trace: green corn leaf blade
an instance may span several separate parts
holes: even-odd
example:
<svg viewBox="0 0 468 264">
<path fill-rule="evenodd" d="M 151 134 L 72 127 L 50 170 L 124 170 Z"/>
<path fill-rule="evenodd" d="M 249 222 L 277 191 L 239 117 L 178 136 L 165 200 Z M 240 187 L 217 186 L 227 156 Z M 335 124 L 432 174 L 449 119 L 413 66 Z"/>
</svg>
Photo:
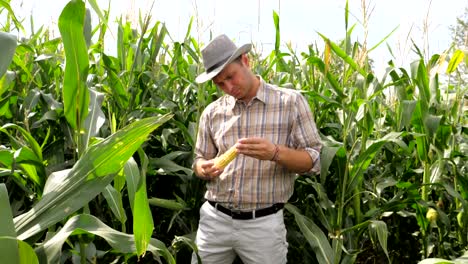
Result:
<svg viewBox="0 0 468 264">
<path fill-rule="evenodd" d="M 86 147 L 90 141 L 91 137 L 94 137 L 98 135 L 100 129 L 105 122 L 105 116 L 101 108 L 104 98 L 104 94 L 96 91 L 90 88 L 90 111 L 88 115 L 85 120 L 85 129 L 83 137 L 83 141 Z"/>
<path fill-rule="evenodd" d="M 16 239 L 16 233 L 15 228 L 13 222 L 13 218 L 11 209 L 7 190 L 6 185 L 2 183 L 0 186 L 0 242 L 0 256 L 11 261 L 11 263 L 19 263 L 19 258 L 18 243 Z M 7 239 L 4 237 L 10 237 L 14 239 Z"/>
<path fill-rule="evenodd" d="M 349 15 L 349 5 L 348 0 L 346 0 L 345 9 L 345 28 L 347 31 L 348 27 L 348 23 L 349 19 L 348 21 Z"/>
<path fill-rule="evenodd" d="M 113 249 L 121 253 L 129 254 L 137 252 L 133 235 L 120 232 L 111 228 L 92 215 L 81 214 L 73 217 L 68 220 L 61 230 L 43 244 L 36 249 L 37 254 L 42 263 L 58 263 L 60 258 L 61 250 L 64 243 L 71 235 L 87 233 L 93 234 L 106 240 Z M 175 260 L 165 245 L 157 239 L 151 238 L 147 249 L 152 253 L 154 259 L 161 264 L 160 255 L 165 259 L 167 263 L 175 264 Z"/>
<path fill-rule="evenodd" d="M 449 74 L 453 73 L 461 62 L 462 62 L 465 55 L 463 51 L 461 50 L 456 50 L 453 55 L 449 62 L 449 64 L 447 68 L 446 73 Z M 0 75 L 1 77 L 1 73 L 0 71 Z"/>
<path fill-rule="evenodd" d="M 398 25 L 397 27 L 396 27 L 387 35 L 380 41 L 378 43 L 368 50 L 368 52 L 370 52 L 378 47 L 390 37 L 399 27 Z M 391 50 L 390 51 L 391 53 Z"/>
<path fill-rule="evenodd" d="M 377 153 L 386 143 L 391 142 L 395 143 L 404 148 L 406 148 L 406 144 L 401 140 L 402 132 L 391 132 L 380 139 L 373 142 L 363 153 L 359 155 L 354 164 L 350 172 L 350 181 L 348 185 L 347 184 L 347 189 L 346 193 L 350 194 L 358 184 L 358 183 L 362 181 L 362 177 L 365 170 L 366 170 Z"/>
<path fill-rule="evenodd" d="M 414 131 L 419 134 L 414 136 L 417 144 L 417 151 L 419 158 L 423 161 L 427 161 L 427 155 L 429 148 L 428 137 L 425 130 L 425 123 L 424 125 L 425 116 L 427 115 L 427 111 L 424 110 L 422 106 L 424 104 L 420 101 L 419 100 L 416 104 L 415 110 L 413 113 L 411 124 L 412 123 L 414 130 Z"/>
<path fill-rule="evenodd" d="M 330 264 L 334 263 L 335 256 L 333 251 L 328 241 L 327 237 L 317 225 L 310 219 L 300 213 L 299 209 L 291 204 L 287 203 L 285 206 L 285 208 L 294 215 L 296 223 L 297 223 L 302 233 L 305 237 L 312 248 L 313 249 L 319 263 L 323 263 Z"/>
<path fill-rule="evenodd" d="M 168 114 L 163 116 L 146 118 L 135 122 L 120 130 L 99 143 L 93 145 L 84 152 L 83 155 L 66 175 L 63 180 L 58 182 L 47 189 L 47 193 L 43 197 L 31 210 L 19 216 L 14 219 L 18 237 L 23 240 L 45 229 L 63 219 L 77 210 L 86 204 L 97 195 L 102 192 L 133 154 L 146 139 L 151 132 L 173 116 Z"/>
<path fill-rule="evenodd" d="M 198 253 L 198 249 L 194 241 L 194 235 L 193 238 L 190 238 L 190 237 L 193 233 L 186 236 L 175 236 L 175 237 L 172 242 L 172 248 L 181 248 L 183 247 L 178 245 L 182 245 L 187 246 L 194 252 L 195 252 L 197 257 L 198 263 L 202 263 L 202 261 Z"/>
<path fill-rule="evenodd" d="M 17 41 L 15 36 L 11 34 L 3 32 L 0 32 L 0 79 L 5 74 L 14 56 L 17 44 Z"/>
<path fill-rule="evenodd" d="M 185 167 L 179 165 L 175 162 L 166 157 L 163 157 L 159 158 L 151 158 L 150 163 L 154 166 L 163 170 L 167 173 L 173 173 L 177 174 L 178 171 L 182 171 L 185 175 L 184 180 L 187 180 L 187 177 L 189 177 L 193 174 L 192 170 Z"/>
<path fill-rule="evenodd" d="M 38 258 L 35 252 L 31 246 L 27 243 L 23 241 L 19 240 L 17 240 L 18 244 L 18 248 L 20 259 L 20 264 L 37 264 L 39 263 Z"/>
<path fill-rule="evenodd" d="M 11 209 L 9 201 L 9 198 L 6 186 L 4 183 L 0 184 L 0 210 L 1 214 L 0 221 L 0 236 L 3 236 L 16 237 L 16 233 L 15 228 L 13 222 L 13 218 Z"/>
<path fill-rule="evenodd" d="M 119 78 L 117 70 L 115 68 L 114 63 L 116 63 L 112 58 L 104 54 L 103 55 L 102 60 L 106 69 L 107 81 L 110 87 L 111 93 L 115 102 L 117 103 L 121 110 L 127 109 L 129 104 L 129 96 L 126 90 L 121 78 Z"/>
<path fill-rule="evenodd" d="M 133 216 L 134 217 L 133 226 L 134 235 L 136 246 L 138 256 L 142 256 L 146 251 L 154 228 L 154 224 L 148 200 L 146 186 L 146 173 L 148 165 L 148 158 L 141 148 L 138 151 L 140 157 L 141 163 L 141 177 L 135 195 L 134 207 Z"/>
<path fill-rule="evenodd" d="M 324 145 L 322 148 L 321 152 L 320 163 L 321 167 L 320 176 L 320 180 L 322 184 L 325 184 L 326 179 L 328 175 L 330 165 L 331 165 L 336 153 L 340 147 L 338 146 L 330 146 Z"/>
<path fill-rule="evenodd" d="M 68 3 L 63 10 L 59 18 L 58 25 L 62 38 L 66 60 L 63 88 L 62 90 L 65 116 L 69 124 L 74 130 L 78 130 L 82 129 L 83 123 L 88 113 L 89 97 L 89 93 L 86 84 L 86 80 L 89 67 L 89 63 L 85 38 L 83 32 L 84 28 L 85 10 L 85 6 L 84 2 L 80 0 L 76 0 Z"/>
<path fill-rule="evenodd" d="M 21 23 L 17 18 L 14 12 L 9 3 L 11 1 L 8 1 L 0 0 L 0 7 L 6 8 L 5 9 L 8 11 L 8 15 L 12 20 L 15 26 L 18 30 L 21 30 L 25 35 L 25 31 L 22 24 Z"/>
<path fill-rule="evenodd" d="M 385 253 L 390 262 L 390 258 L 388 252 L 387 246 L 387 242 L 388 234 L 387 225 L 385 222 L 376 220 L 372 220 L 370 224 L 369 223 L 369 228 L 371 235 L 376 236 L 377 236 L 379 243 L 381 247 Z"/>
<path fill-rule="evenodd" d="M 336 79 L 330 72 L 326 71 L 325 64 L 321 59 L 315 56 L 312 56 L 307 59 L 308 63 L 309 63 L 316 66 L 325 76 L 335 92 L 339 95 L 339 99 L 343 99 L 346 97 L 341 88 L 337 80 Z"/>
<path fill-rule="evenodd" d="M 335 43 L 333 42 L 322 34 L 319 33 L 320 36 L 329 44 L 331 48 L 334 52 L 336 54 L 340 57 L 349 65 L 356 71 L 360 73 L 362 76 L 367 77 L 367 73 L 361 68 L 359 66 L 352 58 Z"/>
<path fill-rule="evenodd" d="M 17 239 L 13 237 L 4 236 L 0 236 L 0 253 L 3 261 L 8 260 L 7 263 L 24 264 L 39 264 L 38 258 L 35 252 L 29 244 L 23 241 Z"/>
<path fill-rule="evenodd" d="M 403 100 L 400 105 L 400 123 L 408 129 L 410 128 L 411 122 L 413 115 L 417 102 L 413 100 Z"/>
<path fill-rule="evenodd" d="M 110 208 L 113 213 L 122 224 L 126 223 L 127 218 L 123 207 L 122 198 L 121 194 L 111 185 L 107 185 L 103 191 L 102 193 L 106 200 Z"/>
<path fill-rule="evenodd" d="M 138 166 L 136 162 L 133 158 L 130 158 L 126 163 L 124 166 L 124 172 L 126 180 L 127 186 L 127 190 L 130 204 L 132 212 L 134 212 L 134 207 L 135 195 L 138 189 L 141 179 L 140 172 L 138 168 Z"/>
<path fill-rule="evenodd" d="M 421 60 L 414 63 L 415 68 L 417 65 L 417 69 L 412 69 L 412 71 L 416 70 L 417 71 L 416 75 L 416 79 L 415 81 L 417 86 L 419 90 L 419 99 L 423 104 L 424 108 L 425 108 L 429 107 L 427 105 L 430 101 L 431 96 L 429 86 L 429 76 L 424 62 L 421 58 Z"/>
<path fill-rule="evenodd" d="M 153 40 L 151 46 L 151 51 L 150 60 L 151 62 L 155 62 L 157 57 L 159 54 L 159 52 L 163 46 L 163 42 L 166 35 L 168 33 L 165 24 L 162 24 L 160 31 L 159 29 L 159 33 L 158 35 L 158 30 L 160 23 L 161 22 L 157 22 L 153 28 L 152 32 L 153 36 Z M 200 59 L 196 60 L 199 61 L 199 60 Z"/>
<path fill-rule="evenodd" d="M 152 215 L 149 206 L 146 188 L 146 180 L 144 175 L 142 175 L 141 184 L 138 189 L 135 195 L 133 228 L 136 246 L 138 255 L 141 256 L 145 253 L 150 241 L 154 226 Z"/>
<path fill-rule="evenodd" d="M 333 251 L 335 255 L 335 259 L 338 260 L 342 260 L 338 263 L 345 264 L 350 264 L 355 263 L 354 261 L 350 262 L 346 262 L 346 254 L 344 258 L 342 258 L 343 252 L 343 240 L 341 239 L 333 239 L 332 244 Z"/>
<path fill-rule="evenodd" d="M 19 126 L 14 124 L 8 123 L 1 127 L 0 126 L 0 131 L 6 134 L 10 138 L 10 142 L 12 146 L 16 149 L 13 156 L 14 162 L 16 162 L 34 183 L 42 187 L 44 183 L 46 176 L 45 168 L 43 164 L 42 150 L 37 142 L 30 133 L 23 128 Z M 22 136 L 21 140 L 19 140 L 13 135 L 16 135 L 7 131 L 11 128 L 15 129 L 20 132 Z M 4 161 L 8 162 L 9 158 Z M 22 143 L 25 141 L 27 144 Z"/>
<path fill-rule="evenodd" d="M 7 134 L 10 138 L 14 138 L 12 134 L 8 133 L 6 130 L 10 128 L 16 129 L 24 138 L 28 144 L 28 145 L 40 161 L 44 160 L 43 159 L 42 154 L 42 150 L 40 146 L 34 138 L 28 131 L 21 127 L 15 124 L 9 123 L 8 123 L 0 127 L 0 132 L 3 132 Z M 19 148 L 19 146 L 16 147 Z"/>
<path fill-rule="evenodd" d="M 163 208 L 169 209 L 171 210 L 178 211 L 186 209 L 186 204 L 173 200 L 158 198 L 153 197 L 148 200 L 150 205 L 157 206 Z"/>
</svg>

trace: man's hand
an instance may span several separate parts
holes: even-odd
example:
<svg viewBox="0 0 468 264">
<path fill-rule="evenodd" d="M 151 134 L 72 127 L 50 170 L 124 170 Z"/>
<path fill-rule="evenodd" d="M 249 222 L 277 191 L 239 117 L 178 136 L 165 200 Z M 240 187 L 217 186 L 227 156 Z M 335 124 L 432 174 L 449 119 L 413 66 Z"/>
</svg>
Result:
<svg viewBox="0 0 468 264">
<path fill-rule="evenodd" d="M 221 170 L 215 167 L 214 164 L 213 160 L 199 160 L 197 163 L 196 168 L 196 172 L 197 176 L 203 179 L 207 180 L 211 180 L 218 177 L 223 172 L 222 168 Z"/>
<path fill-rule="evenodd" d="M 257 159 L 264 160 L 270 160 L 274 157 L 275 153 L 275 144 L 266 139 L 257 137 L 253 137 L 249 138 L 243 138 L 238 140 L 237 149 L 238 153 L 246 155 Z"/>
</svg>

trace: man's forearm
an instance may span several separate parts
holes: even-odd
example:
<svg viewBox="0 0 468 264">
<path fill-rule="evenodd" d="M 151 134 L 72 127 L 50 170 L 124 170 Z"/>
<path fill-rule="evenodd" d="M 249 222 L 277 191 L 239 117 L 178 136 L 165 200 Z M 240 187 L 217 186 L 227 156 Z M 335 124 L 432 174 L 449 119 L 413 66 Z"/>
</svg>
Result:
<svg viewBox="0 0 468 264">
<path fill-rule="evenodd" d="M 278 148 L 278 153 L 276 158 L 276 162 L 280 165 L 287 168 L 287 169 L 297 173 L 303 173 L 311 170 L 313 166 L 313 161 L 308 152 L 304 150 L 300 150 L 292 149 L 282 145 L 278 145 L 279 149 Z"/>
</svg>

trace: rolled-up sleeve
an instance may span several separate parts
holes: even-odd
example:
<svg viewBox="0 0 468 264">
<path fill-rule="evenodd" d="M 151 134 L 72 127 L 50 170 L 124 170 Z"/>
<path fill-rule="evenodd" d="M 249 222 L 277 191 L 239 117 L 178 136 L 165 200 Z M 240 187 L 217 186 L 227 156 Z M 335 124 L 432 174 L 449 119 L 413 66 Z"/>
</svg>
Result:
<svg viewBox="0 0 468 264">
<path fill-rule="evenodd" d="M 320 153 L 322 145 L 318 131 L 309 105 L 303 94 L 297 93 L 296 101 L 294 105 L 294 112 L 295 118 L 293 118 L 292 133 L 292 137 L 294 146 L 298 149 L 303 149 L 308 152 L 313 162 L 312 169 L 305 174 L 313 173 L 320 174 Z"/>
<path fill-rule="evenodd" d="M 202 113 L 199 123 L 197 136 L 192 167 L 193 169 L 198 160 L 203 159 L 207 160 L 211 159 L 215 157 L 217 153 L 217 149 L 215 145 L 209 128 L 211 124 L 210 121 L 211 121 L 210 116 L 210 111 L 211 107 L 207 107 Z"/>
</svg>

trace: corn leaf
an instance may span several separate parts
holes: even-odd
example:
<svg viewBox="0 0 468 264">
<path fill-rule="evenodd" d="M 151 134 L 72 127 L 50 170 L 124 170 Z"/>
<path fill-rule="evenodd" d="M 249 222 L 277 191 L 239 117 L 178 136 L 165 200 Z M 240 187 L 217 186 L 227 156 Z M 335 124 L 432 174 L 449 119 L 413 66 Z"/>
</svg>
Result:
<svg viewBox="0 0 468 264">
<path fill-rule="evenodd" d="M 65 52 L 66 62 L 62 93 L 63 93 L 64 113 L 67 120 L 71 127 L 76 130 L 80 130 L 88 113 L 89 95 L 88 89 L 86 85 L 89 63 L 84 34 L 85 5 L 83 1 L 79 0 L 75 1 L 70 1 L 63 10 L 59 18 L 58 24 L 59 30 L 61 34 Z"/>
<path fill-rule="evenodd" d="M 449 74 L 455 71 L 459 64 L 462 62 L 465 55 L 463 51 L 461 50 L 456 50 L 450 60 L 449 64 L 447 68 L 446 73 Z M 1 77 L 1 73 L 0 71 L 0 75 Z"/>
<path fill-rule="evenodd" d="M 1 79 L 7 70 L 13 58 L 16 49 L 17 43 L 16 37 L 13 35 L 8 33 L 2 32 L 0 32 L 0 79 Z M 1 92 L 1 88 L 0 86 L 0 90 Z"/>
<path fill-rule="evenodd" d="M 29 244 L 23 241 L 17 239 L 13 237 L 4 236 L 0 236 L 0 252 L 2 259 L 7 260 L 7 263 L 24 264 L 39 264 L 38 258 L 35 252 Z M 10 248 L 10 245 L 15 245 L 15 248 Z"/>
<path fill-rule="evenodd" d="M 325 263 L 330 264 L 334 263 L 335 255 L 330 245 L 326 236 L 318 226 L 310 219 L 300 213 L 298 208 L 289 203 L 284 206 L 290 212 L 294 214 L 295 220 L 299 227 L 302 233 L 305 237 L 312 248 L 317 257 L 318 263 Z"/>
<path fill-rule="evenodd" d="M 0 241 L 0 256 L 11 261 L 11 263 L 18 263 L 19 259 L 18 244 L 16 240 L 16 233 L 13 222 L 13 218 L 9 201 L 9 196 L 5 184 L 1 183 L 0 186 Z M 6 239 L 3 237 L 11 237 L 14 239 Z"/>
<path fill-rule="evenodd" d="M 377 236 L 379 242 L 389 261 L 391 261 L 388 254 L 387 245 L 388 232 L 386 223 L 382 221 L 372 220 L 369 226 L 369 229 L 372 236 Z"/>
<path fill-rule="evenodd" d="M 138 256 L 142 256 L 146 252 L 154 227 L 152 215 L 149 205 L 146 188 L 146 172 L 148 164 L 148 159 L 145 153 L 140 149 L 139 151 L 141 163 L 141 177 L 136 191 L 134 200 L 133 223 L 133 228 L 136 247 Z"/>
<path fill-rule="evenodd" d="M 91 89 L 90 90 L 90 97 L 89 114 L 86 118 L 85 123 L 85 129 L 83 137 L 83 141 L 86 147 L 91 137 L 97 136 L 101 127 L 105 122 L 105 116 L 101 109 L 102 103 L 104 99 L 104 94 Z"/>
<path fill-rule="evenodd" d="M 106 240 L 113 249 L 121 253 L 135 253 L 136 251 L 135 241 L 132 235 L 117 231 L 106 225 L 97 218 L 91 215 L 83 214 L 72 217 L 68 220 L 61 230 L 35 250 L 42 263 L 59 263 L 62 246 L 69 236 L 79 234 L 90 233 L 98 236 Z M 161 264 L 160 255 L 165 259 L 167 263 L 175 263 L 175 260 L 165 245 L 161 241 L 152 238 L 148 246 L 148 250 L 152 253 L 154 259 Z"/>
<path fill-rule="evenodd" d="M 331 48 L 335 54 L 342 58 L 346 63 L 352 67 L 355 71 L 359 72 L 362 76 L 366 77 L 367 75 L 367 73 L 361 68 L 359 66 L 351 57 L 336 44 L 329 39 L 323 35 L 319 33 L 319 34 Z"/>
<path fill-rule="evenodd" d="M 172 117 L 170 114 L 159 117 L 153 117 L 142 119 L 131 124 L 86 150 L 83 155 L 66 175 L 63 180 L 51 186 L 41 200 L 29 211 L 15 218 L 14 220 L 19 239 L 25 239 L 45 229 L 63 219 L 74 212 L 79 209 L 104 190 L 114 177 L 122 168 L 127 161 L 146 139 L 151 132 Z"/>
<path fill-rule="evenodd" d="M 22 31 L 22 33 L 25 33 L 25 31 L 21 23 L 17 18 L 15 15 L 15 13 L 11 7 L 9 3 L 11 1 L 8 1 L 0 0 L 0 7 L 5 8 L 8 12 L 8 16 L 12 19 L 14 24 L 17 29 Z M 2 23 L 4 23 L 3 21 Z M 0 57 L 1 59 L 1 55 Z M 1 73 L 0 75 L 1 77 Z"/>
<path fill-rule="evenodd" d="M 113 213 L 122 224 L 126 223 L 127 218 L 123 207 L 122 198 L 121 194 L 111 185 L 107 185 L 103 191 L 102 193 L 106 200 L 110 208 Z"/>
<path fill-rule="evenodd" d="M 375 141 L 361 154 L 357 158 L 350 172 L 350 181 L 346 188 L 347 188 L 346 194 L 350 194 L 358 184 L 358 183 L 362 181 L 363 174 L 370 164 L 372 160 L 380 149 L 388 142 L 393 142 L 406 149 L 406 145 L 400 138 L 402 134 L 401 132 L 397 133 L 398 132 L 391 132 L 382 138 Z"/>
<path fill-rule="evenodd" d="M 158 198 L 153 197 L 148 200 L 150 205 L 156 206 L 176 211 L 184 210 L 186 207 L 187 209 L 186 204 L 182 203 L 184 202 L 178 202 L 180 201 L 166 199 Z"/>
</svg>

